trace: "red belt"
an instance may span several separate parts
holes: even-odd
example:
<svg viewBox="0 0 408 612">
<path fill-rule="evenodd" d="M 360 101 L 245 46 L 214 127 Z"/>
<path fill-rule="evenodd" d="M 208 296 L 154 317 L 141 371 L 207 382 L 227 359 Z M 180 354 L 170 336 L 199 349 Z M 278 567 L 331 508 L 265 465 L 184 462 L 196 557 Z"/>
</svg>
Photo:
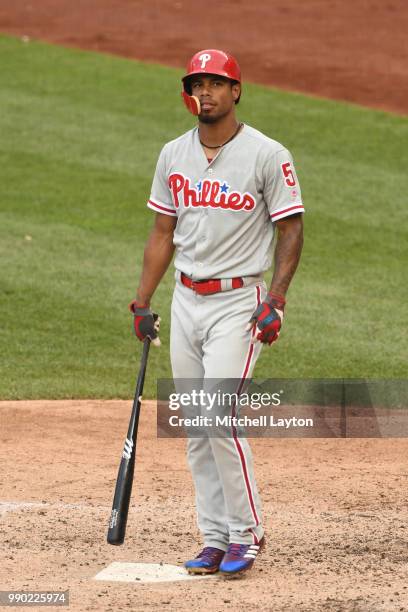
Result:
<svg viewBox="0 0 408 612">
<path fill-rule="evenodd" d="M 213 294 L 222 291 L 222 279 L 207 279 L 203 280 L 195 281 L 190 278 L 183 273 L 181 273 L 181 280 L 182 284 L 191 289 L 197 293 L 203 295 Z M 232 289 L 242 288 L 244 284 L 243 278 L 238 277 L 231 279 L 232 285 Z"/>
</svg>

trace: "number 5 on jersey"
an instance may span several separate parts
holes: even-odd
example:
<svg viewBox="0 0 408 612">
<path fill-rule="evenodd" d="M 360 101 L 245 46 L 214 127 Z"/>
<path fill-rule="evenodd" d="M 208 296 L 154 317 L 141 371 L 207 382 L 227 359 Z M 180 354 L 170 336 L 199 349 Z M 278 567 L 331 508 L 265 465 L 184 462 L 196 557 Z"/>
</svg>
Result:
<svg viewBox="0 0 408 612">
<path fill-rule="evenodd" d="M 291 166 L 291 162 L 287 162 L 280 165 L 284 176 L 285 177 L 285 181 L 288 187 L 294 187 L 296 184 L 296 180 L 293 173 Z"/>
</svg>

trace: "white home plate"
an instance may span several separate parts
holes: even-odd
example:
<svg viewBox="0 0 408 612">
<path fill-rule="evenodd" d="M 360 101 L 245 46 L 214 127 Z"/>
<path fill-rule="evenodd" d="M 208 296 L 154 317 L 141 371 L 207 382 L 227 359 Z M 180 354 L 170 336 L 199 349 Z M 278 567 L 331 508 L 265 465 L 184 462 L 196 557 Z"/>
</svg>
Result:
<svg viewBox="0 0 408 612">
<path fill-rule="evenodd" d="M 118 562 L 114 562 L 97 574 L 94 579 L 104 581 L 137 582 L 163 582 L 187 580 L 196 580 L 200 578 L 212 578 L 216 576 L 212 575 L 189 575 L 186 570 L 182 567 L 166 564 L 132 563 Z"/>
</svg>

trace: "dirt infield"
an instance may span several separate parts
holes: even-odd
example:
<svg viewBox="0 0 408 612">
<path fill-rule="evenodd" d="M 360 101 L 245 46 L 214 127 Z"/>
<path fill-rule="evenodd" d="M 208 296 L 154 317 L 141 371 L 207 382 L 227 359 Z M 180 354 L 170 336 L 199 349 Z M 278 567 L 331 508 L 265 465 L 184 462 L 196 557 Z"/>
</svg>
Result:
<svg viewBox="0 0 408 612">
<path fill-rule="evenodd" d="M 113 561 L 181 563 L 199 548 L 200 540 L 196 527 L 193 489 L 184 454 L 185 440 L 157 439 L 155 403 L 143 402 L 134 493 L 126 541 L 123 547 L 111 547 L 104 541 L 120 453 L 132 403 L 124 401 L 38 401 L 34 402 L 1 402 L 1 495 L 0 504 L 1 538 L 0 589 L 70 590 L 70 610 L 227 610 L 352 611 L 408 610 L 408 523 L 406 462 L 408 439 L 340 440 L 282 440 L 260 439 L 252 441 L 267 533 L 267 549 L 250 574 L 240 580 L 228 581 L 218 578 L 205 581 L 154 585 L 93 582 L 94 575 Z"/>
<path fill-rule="evenodd" d="M 74 3 L 69 0 L 40 0 L 3 0 L 0 4 L 0 31 L 33 37 L 70 46 L 75 46 L 183 67 L 188 57 L 199 48 L 217 47 L 226 48 L 237 55 L 243 68 L 244 79 L 326 97 L 345 100 L 406 114 L 408 110 L 408 49 L 405 41 L 408 28 L 408 3 L 404 0 L 311 0 L 305 2 L 294 0 L 277 1 L 211 0 L 201 3 L 178 0 L 84 0 Z"/>
</svg>

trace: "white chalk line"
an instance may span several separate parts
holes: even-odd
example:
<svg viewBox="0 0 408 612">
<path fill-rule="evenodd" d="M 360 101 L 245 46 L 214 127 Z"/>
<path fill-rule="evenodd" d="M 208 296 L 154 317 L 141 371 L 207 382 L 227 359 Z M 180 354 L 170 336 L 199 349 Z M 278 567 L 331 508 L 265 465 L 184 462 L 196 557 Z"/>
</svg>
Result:
<svg viewBox="0 0 408 612">
<path fill-rule="evenodd" d="M 323 511 L 316 513 L 303 512 L 304 517 L 306 514 L 311 524 L 322 521 L 328 522 L 335 521 L 341 521 L 353 519 L 371 519 L 403 522 L 408 515 L 406 512 L 395 513 L 393 510 L 384 509 L 380 511 L 364 512 L 357 510 Z M 110 513 L 111 506 L 94 505 L 77 503 L 68 503 L 58 502 L 54 503 L 42 502 L 14 501 L 0 501 L 0 516 L 4 516 L 8 513 L 16 512 L 27 509 L 38 510 L 38 509 L 60 510 L 87 511 Z M 292 512 L 278 507 L 278 504 L 275 511 L 279 517 L 295 519 L 298 515 L 297 511 Z M 129 512 L 137 511 L 137 507 L 132 507 Z"/>
<path fill-rule="evenodd" d="M 108 511 L 111 509 L 107 506 L 95 506 L 87 504 L 73 503 L 58 503 L 38 502 L 16 501 L 0 501 L 0 515 L 3 515 L 9 512 L 17 512 L 26 509 L 39 509 L 72 510 L 95 510 Z"/>
</svg>

